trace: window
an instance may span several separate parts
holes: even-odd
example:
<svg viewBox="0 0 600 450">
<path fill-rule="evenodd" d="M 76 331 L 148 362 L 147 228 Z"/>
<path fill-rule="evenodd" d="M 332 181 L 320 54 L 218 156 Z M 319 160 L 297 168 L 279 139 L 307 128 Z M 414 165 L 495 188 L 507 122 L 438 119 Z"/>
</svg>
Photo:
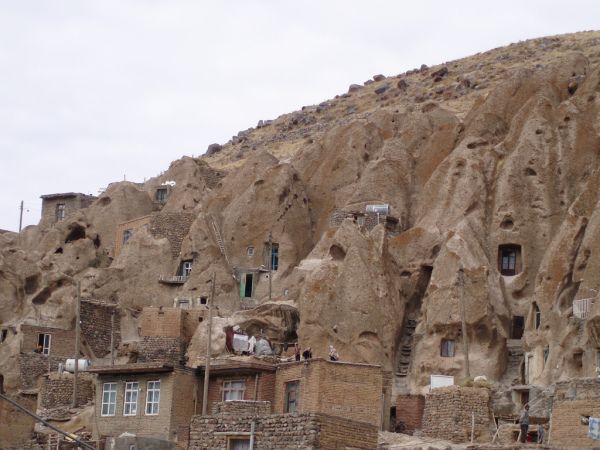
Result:
<svg viewBox="0 0 600 450">
<path fill-rule="evenodd" d="M 534 301 L 533 305 L 534 321 L 534 323 L 535 329 L 539 329 L 539 328 L 541 324 L 541 313 L 539 308 L 538 306 Z"/>
<path fill-rule="evenodd" d="M 37 347 L 36 352 L 41 353 L 45 355 L 49 355 L 51 343 L 51 335 L 49 334 L 45 334 L 42 333 L 38 334 L 38 343 Z"/>
<path fill-rule="evenodd" d="M 524 330 L 525 321 L 523 316 L 513 316 L 512 321 L 511 339 L 521 339 L 523 334 Z"/>
<path fill-rule="evenodd" d="M 116 403 L 117 383 L 103 383 L 102 399 L 101 412 L 101 416 L 114 416 L 116 409 Z"/>
<path fill-rule="evenodd" d="M 576 368 L 582 368 L 583 366 L 583 352 L 579 351 L 573 354 L 573 360 Z"/>
<path fill-rule="evenodd" d="M 255 248 L 252 246 L 248 246 L 247 249 L 247 256 L 251 257 L 254 256 L 255 252 Z"/>
<path fill-rule="evenodd" d="M 131 229 L 127 229 L 123 231 L 123 237 L 122 241 L 124 245 L 129 239 L 130 239 L 133 234 L 133 230 Z"/>
<path fill-rule="evenodd" d="M 60 203 L 56 205 L 55 215 L 56 221 L 60 221 L 64 219 L 65 218 L 66 206 L 64 203 Z"/>
<path fill-rule="evenodd" d="M 253 293 L 253 273 L 246 273 L 241 275 L 240 290 L 240 296 L 243 298 L 251 298 Z"/>
<path fill-rule="evenodd" d="M 275 271 L 277 271 L 278 267 L 279 257 L 279 244 L 277 243 L 272 243 L 270 247 L 270 253 L 269 251 L 269 244 L 267 244 L 267 248 L 268 254 L 270 254 L 270 257 L 268 262 L 270 270 Z"/>
<path fill-rule="evenodd" d="M 158 188 L 156 191 L 156 201 L 160 203 L 164 203 L 167 201 L 168 195 L 168 189 L 166 188 Z"/>
<path fill-rule="evenodd" d="M 454 357 L 455 355 L 455 341 L 453 340 L 446 339 L 442 339 L 441 344 L 441 356 L 444 357 Z"/>
<path fill-rule="evenodd" d="M 499 246 L 499 252 L 498 256 L 499 260 L 499 270 L 502 275 L 509 276 L 513 276 L 517 274 L 521 271 L 521 246 L 513 244 L 507 244 Z"/>
<path fill-rule="evenodd" d="M 228 443 L 228 450 L 249 450 L 250 448 L 250 441 L 249 439 L 241 438 L 229 438 Z"/>
<path fill-rule="evenodd" d="M 178 308 L 183 309 L 190 309 L 190 300 L 188 299 L 177 299 L 177 300 L 176 304 Z"/>
<path fill-rule="evenodd" d="M 126 382 L 125 389 L 124 401 L 123 416 L 133 416 L 137 415 L 138 396 L 139 390 L 139 382 Z"/>
<path fill-rule="evenodd" d="M 193 261 L 191 260 L 186 260 L 181 262 L 180 271 L 180 275 L 185 277 L 189 277 L 191 273 L 193 265 Z"/>
<path fill-rule="evenodd" d="M 300 381 L 292 381 L 286 383 L 285 388 L 285 396 L 284 413 L 293 413 L 298 411 L 299 382 Z"/>
<path fill-rule="evenodd" d="M 245 385 L 245 381 L 223 381 L 223 400 L 225 401 L 240 400 L 244 400 Z"/>
<path fill-rule="evenodd" d="M 160 390 L 160 381 L 148 381 L 147 386 L 146 410 L 146 415 L 159 415 Z"/>
<path fill-rule="evenodd" d="M 201 297 L 200 298 L 200 305 L 207 305 L 208 303 L 208 297 L 203 296 Z"/>
</svg>

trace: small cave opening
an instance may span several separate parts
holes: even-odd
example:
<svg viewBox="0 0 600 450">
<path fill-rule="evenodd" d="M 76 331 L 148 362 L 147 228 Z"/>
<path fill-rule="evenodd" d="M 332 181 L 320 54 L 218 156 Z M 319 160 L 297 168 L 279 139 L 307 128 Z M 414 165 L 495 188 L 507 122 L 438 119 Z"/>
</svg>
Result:
<svg viewBox="0 0 600 450">
<path fill-rule="evenodd" d="M 35 293 L 38 288 L 39 284 L 39 274 L 34 274 L 36 275 L 32 275 L 25 278 L 24 287 L 25 293 L 28 295 Z"/>
<path fill-rule="evenodd" d="M 333 259 L 337 261 L 345 259 L 346 253 L 341 246 L 335 244 L 330 247 L 330 248 L 329 252 Z"/>
<path fill-rule="evenodd" d="M 528 176 L 537 176 L 537 172 L 533 169 L 529 167 L 528 166 L 525 170 L 525 175 Z"/>
<path fill-rule="evenodd" d="M 505 217 L 500 224 L 500 228 L 504 230 L 512 230 L 514 226 L 514 222 L 512 218 L 510 217 Z"/>
<path fill-rule="evenodd" d="M 108 206 L 111 202 L 112 201 L 110 197 L 106 196 L 99 199 L 97 202 L 98 205 L 103 207 Z"/>
<path fill-rule="evenodd" d="M 63 249 L 64 248 L 60 247 L 55 250 L 55 254 L 63 254 Z"/>
<path fill-rule="evenodd" d="M 86 238 L 85 228 L 81 225 L 75 224 L 67 236 L 65 240 L 65 243 L 67 243 Z"/>
<path fill-rule="evenodd" d="M 50 287 L 46 287 L 43 289 L 36 295 L 32 299 L 32 303 L 36 305 L 40 305 L 46 303 L 46 302 L 50 297 L 52 293 Z"/>
<path fill-rule="evenodd" d="M 95 248 L 99 248 L 101 244 L 100 236 L 98 235 L 96 235 L 93 240 L 93 243 Z"/>
</svg>

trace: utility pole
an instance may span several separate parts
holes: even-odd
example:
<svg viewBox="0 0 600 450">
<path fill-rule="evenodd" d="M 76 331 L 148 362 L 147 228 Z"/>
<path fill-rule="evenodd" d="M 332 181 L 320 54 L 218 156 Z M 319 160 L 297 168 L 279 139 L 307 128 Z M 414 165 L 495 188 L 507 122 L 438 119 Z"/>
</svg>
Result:
<svg viewBox="0 0 600 450">
<path fill-rule="evenodd" d="M 19 233 L 21 232 L 22 228 L 23 213 L 24 207 L 24 203 L 23 199 L 20 203 L 20 211 L 19 228 Z"/>
<path fill-rule="evenodd" d="M 77 285 L 76 315 L 75 345 L 75 363 L 74 370 L 73 391 L 72 408 L 75 408 L 77 404 L 78 376 L 79 347 L 80 333 L 80 311 L 81 289 L 81 284 L 78 280 Z"/>
<path fill-rule="evenodd" d="M 461 267 L 458 274 L 458 278 L 460 293 L 461 320 L 461 326 L 463 339 L 464 355 L 465 372 L 466 378 L 470 378 L 469 355 L 468 341 L 466 321 L 466 315 L 464 295 L 464 269 Z"/>
<path fill-rule="evenodd" d="M 209 306 L 207 346 L 205 365 L 204 380 L 203 392 L 202 415 L 205 416 L 207 415 L 208 400 L 208 393 L 210 370 L 211 351 L 212 329 L 212 322 L 213 306 L 215 291 L 216 277 L 216 273 L 213 271 L 211 291 Z"/>
<path fill-rule="evenodd" d="M 272 242 L 272 235 L 270 231 L 269 236 L 269 303 L 272 299 L 272 265 L 273 261 Z"/>
</svg>

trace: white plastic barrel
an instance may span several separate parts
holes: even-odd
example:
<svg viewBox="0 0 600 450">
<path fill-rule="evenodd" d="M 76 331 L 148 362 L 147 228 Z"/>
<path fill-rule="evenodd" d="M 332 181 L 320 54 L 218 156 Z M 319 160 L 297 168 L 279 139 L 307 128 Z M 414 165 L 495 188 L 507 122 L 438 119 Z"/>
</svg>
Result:
<svg viewBox="0 0 600 450">
<path fill-rule="evenodd" d="M 91 363 L 89 360 L 85 359 L 78 359 L 78 370 L 81 371 L 86 371 L 91 367 Z M 67 372 L 73 373 L 75 368 L 75 360 L 76 359 L 72 358 L 66 360 L 64 368 Z"/>
</svg>

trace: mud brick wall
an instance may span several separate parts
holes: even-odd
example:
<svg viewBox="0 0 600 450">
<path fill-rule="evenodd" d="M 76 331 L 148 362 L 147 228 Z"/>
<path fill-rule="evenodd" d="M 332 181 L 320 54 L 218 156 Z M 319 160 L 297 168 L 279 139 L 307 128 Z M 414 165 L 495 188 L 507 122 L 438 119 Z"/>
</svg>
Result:
<svg viewBox="0 0 600 450">
<path fill-rule="evenodd" d="M 213 169 L 207 165 L 203 166 L 199 166 L 201 176 L 205 183 L 208 188 L 212 189 L 217 186 L 226 173 L 222 171 L 218 171 Z"/>
<path fill-rule="evenodd" d="M 64 362 L 66 358 L 47 356 L 36 353 L 21 353 L 19 356 L 19 365 L 21 380 L 21 389 L 24 390 L 33 389 L 37 388 L 38 382 L 38 378 L 49 371 L 57 371 L 59 363 Z"/>
<path fill-rule="evenodd" d="M 58 204 L 65 204 L 65 219 L 74 212 L 80 209 L 87 207 L 96 200 L 96 197 L 83 194 L 74 194 L 74 195 L 63 197 L 58 197 L 42 198 L 42 208 L 40 224 L 45 225 L 50 225 L 56 222 L 56 209 Z"/>
<path fill-rule="evenodd" d="M 122 250 L 124 243 L 123 241 L 124 237 L 124 232 L 127 230 L 132 230 L 134 234 L 135 231 L 145 226 L 150 222 L 151 216 L 147 215 L 147 216 L 140 217 L 129 221 L 118 224 L 115 231 L 114 246 L 113 252 L 115 257 L 119 255 Z"/>
<path fill-rule="evenodd" d="M 69 407 L 72 405 L 74 376 L 69 373 L 57 374 L 59 373 L 52 373 L 40 380 L 39 402 L 39 406 L 44 409 L 49 409 L 61 407 Z M 79 373 L 78 378 L 77 405 L 81 406 L 92 402 L 94 398 L 94 378 L 89 374 L 83 373 Z"/>
<path fill-rule="evenodd" d="M 249 415 L 254 416 L 271 414 L 271 403 L 267 401 L 228 401 L 224 402 L 219 402 L 214 405 L 212 409 L 212 414 L 227 415 L 234 416 Z"/>
<path fill-rule="evenodd" d="M 278 366 L 276 374 L 274 409 L 275 414 L 284 412 L 286 382 L 299 381 L 299 395 L 298 408 L 299 412 L 315 412 L 337 416 L 361 422 L 368 422 L 379 428 L 382 420 L 382 396 L 384 392 L 384 387 L 383 373 L 380 367 L 363 364 L 332 362 L 320 359 L 314 359 L 308 362 L 296 362 Z"/>
<path fill-rule="evenodd" d="M 378 428 L 371 424 L 353 421 L 338 417 L 323 414 L 319 414 L 320 432 L 319 448 L 326 449 L 345 450 L 348 448 L 368 450 L 373 450 L 377 449 L 378 435 Z"/>
<path fill-rule="evenodd" d="M 181 337 L 183 328 L 182 322 L 183 310 L 179 308 L 168 308 L 144 307 L 140 320 L 140 330 L 141 336 L 154 337 Z"/>
<path fill-rule="evenodd" d="M 471 432 L 472 413 L 475 417 L 475 442 L 488 442 L 492 439 L 491 424 L 491 417 L 490 394 L 488 389 L 452 386 L 443 388 L 436 388 L 426 395 L 422 431 L 425 436 L 448 440 L 457 443 L 470 441 Z"/>
<path fill-rule="evenodd" d="M 175 258 L 179 256 L 183 239 L 187 235 L 196 215 L 192 213 L 164 213 L 162 212 L 152 215 L 149 225 L 149 232 L 154 236 L 158 238 L 167 238 L 170 244 L 173 257 Z"/>
<path fill-rule="evenodd" d="M 22 334 L 22 338 L 21 351 L 24 353 L 33 352 L 37 349 L 38 341 L 38 334 L 51 334 L 51 339 L 49 356 L 56 357 L 73 357 L 75 346 L 75 330 L 66 330 L 55 328 L 27 325 L 22 325 L 20 329 Z"/>
<path fill-rule="evenodd" d="M 425 404 L 425 397 L 421 395 L 400 395 L 397 397 L 396 412 L 396 431 L 412 435 L 413 432 L 422 428 L 424 408 Z"/>
<path fill-rule="evenodd" d="M 557 382 L 552 411 L 552 426 L 549 442 L 552 446 L 568 448 L 598 448 L 598 442 L 587 437 L 588 427 L 580 421 L 582 416 L 600 417 L 600 380 L 591 378 L 558 383 Z"/>
<path fill-rule="evenodd" d="M 115 310 L 114 323 L 114 344 L 116 349 L 119 345 L 121 340 L 120 327 L 120 315 L 117 309 L 111 304 L 104 304 L 99 302 L 82 300 L 80 308 L 82 336 L 85 342 L 91 349 L 96 357 L 100 358 L 105 356 L 110 352 L 111 330 L 111 314 Z"/>
<path fill-rule="evenodd" d="M 138 362 L 168 362 L 176 364 L 184 357 L 185 349 L 185 343 L 182 338 L 176 337 L 144 336 L 138 346 Z"/>
<path fill-rule="evenodd" d="M 245 374 L 243 375 L 237 375 L 217 376 L 211 377 L 209 384 L 208 401 L 207 411 L 211 411 L 215 408 L 217 404 L 223 402 L 223 383 L 226 381 L 243 381 L 245 385 L 244 398 L 245 401 L 253 401 L 255 398 L 255 374 Z M 256 394 L 256 400 L 268 402 L 271 406 L 274 398 L 275 382 L 275 374 L 263 372 L 259 374 L 258 387 L 258 391 Z"/>
</svg>

